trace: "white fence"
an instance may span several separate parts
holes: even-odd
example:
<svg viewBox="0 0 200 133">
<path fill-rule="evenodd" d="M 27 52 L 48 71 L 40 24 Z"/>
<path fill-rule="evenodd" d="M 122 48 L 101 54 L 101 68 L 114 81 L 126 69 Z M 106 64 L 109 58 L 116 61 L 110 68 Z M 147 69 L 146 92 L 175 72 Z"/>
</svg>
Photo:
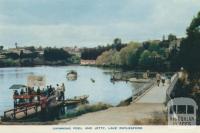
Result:
<svg viewBox="0 0 200 133">
<path fill-rule="evenodd" d="M 176 85 L 177 81 L 178 81 L 179 77 L 178 73 L 176 73 L 171 77 L 170 82 L 170 84 L 167 90 L 166 95 L 166 101 L 169 101 L 171 99 L 171 95 L 175 85 Z"/>
</svg>

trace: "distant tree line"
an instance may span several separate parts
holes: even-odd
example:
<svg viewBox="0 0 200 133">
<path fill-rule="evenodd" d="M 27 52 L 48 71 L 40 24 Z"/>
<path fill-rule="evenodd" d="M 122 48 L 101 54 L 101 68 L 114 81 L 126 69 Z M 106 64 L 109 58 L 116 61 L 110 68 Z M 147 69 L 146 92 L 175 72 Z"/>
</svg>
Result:
<svg viewBox="0 0 200 133">
<path fill-rule="evenodd" d="M 131 69 L 141 69 L 158 70 L 162 71 L 163 70 L 169 70 L 173 69 L 170 67 L 177 67 L 178 65 L 177 66 L 173 66 L 173 65 L 170 61 L 173 59 L 175 54 L 177 54 L 177 53 L 173 51 L 177 51 L 178 53 L 178 48 L 176 45 L 169 50 L 169 48 L 175 40 L 175 44 L 177 40 L 177 39 L 175 35 L 170 34 L 167 40 L 157 41 L 146 41 L 142 43 L 135 42 L 131 42 L 127 45 L 120 49 L 117 49 L 112 47 L 101 54 L 97 59 L 97 65 L 112 66 L 121 67 Z"/>
<path fill-rule="evenodd" d="M 122 48 L 126 46 L 126 44 L 123 44 L 121 41 L 121 39 L 118 38 L 114 39 L 114 40 L 113 44 L 105 46 L 100 46 L 92 48 L 83 48 L 81 51 L 81 59 L 90 60 L 96 60 L 98 56 L 99 56 L 104 52 L 110 49 L 114 48 L 118 51 L 122 49 Z"/>
<path fill-rule="evenodd" d="M 67 61 L 71 56 L 69 53 L 61 48 L 60 49 L 56 48 L 45 48 L 44 53 L 44 59 L 48 61 L 53 61 L 62 60 Z"/>
<path fill-rule="evenodd" d="M 182 67 L 192 72 L 200 71 L 200 37 L 200 12 L 192 21 L 190 25 L 187 29 L 187 37 L 183 38 L 178 46 L 178 39 L 174 34 L 169 34 L 167 39 L 165 39 L 164 36 L 162 41 L 146 41 L 141 43 L 135 42 L 131 42 L 127 44 L 122 43 L 121 39 L 116 38 L 111 45 L 94 47 L 95 48 L 81 48 L 81 59 L 96 60 L 98 65 L 111 66 L 115 66 L 133 69 L 144 69 L 163 70 L 167 70 L 174 71 L 178 70 Z M 75 60 L 78 62 L 80 59 L 70 54 L 62 48 L 43 48 L 45 49 L 39 48 L 44 51 L 44 55 L 41 57 L 34 47 L 29 47 L 28 49 L 32 53 L 25 53 L 21 50 L 20 54 L 16 53 L 5 53 L 6 58 L 14 60 L 19 60 L 22 64 L 24 60 L 28 60 L 31 62 L 35 60 L 46 61 L 62 61 L 69 62 Z M 0 46 L 0 50 L 3 51 L 3 46 Z"/>
<path fill-rule="evenodd" d="M 40 55 L 38 51 L 37 51 L 35 47 L 29 47 L 24 50 L 20 50 L 19 53 L 15 52 L 6 52 L 3 54 L 5 57 L 5 59 L 0 59 L 0 67 L 13 66 L 28 66 L 41 65 L 45 65 L 47 62 L 47 65 L 58 65 L 56 64 L 63 65 L 76 63 L 79 63 L 80 59 L 75 55 L 69 54 L 68 52 L 61 48 L 53 48 L 49 47 L 42 49 L 44 53 L 45 54 Z"/>
</svg>

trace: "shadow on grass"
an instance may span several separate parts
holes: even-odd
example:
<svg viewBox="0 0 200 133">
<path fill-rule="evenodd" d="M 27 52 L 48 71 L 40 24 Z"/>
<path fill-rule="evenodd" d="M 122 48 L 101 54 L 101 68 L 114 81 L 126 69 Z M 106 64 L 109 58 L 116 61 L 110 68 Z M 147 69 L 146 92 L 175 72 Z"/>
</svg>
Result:
<svg viewBox="0 0 200 133">
<path fill-rule="evenodd" d="M 154 112 L 152 115 L 152 117 L 148 118 L 139 119 L 133 120 L 132 124 L 135 125 L 167 125 L 168 121 L 167 122 L 167 117 L 166 112 Z"/>
<path fill-rule="evenodd" d="M 90 105 L 81 105 L 74 110 L 73 112 L 69 112 L 67 113 L 63 116 L 62 117 L 61 119 L 68 118 L 76 117 L 81 115 L 84 114 L 92 112 L 94 112 L 107 109 L 111 107 L 112 107 L 112 105 L 101 103 L 96 103 L 98 104 Z"/>
</svg>

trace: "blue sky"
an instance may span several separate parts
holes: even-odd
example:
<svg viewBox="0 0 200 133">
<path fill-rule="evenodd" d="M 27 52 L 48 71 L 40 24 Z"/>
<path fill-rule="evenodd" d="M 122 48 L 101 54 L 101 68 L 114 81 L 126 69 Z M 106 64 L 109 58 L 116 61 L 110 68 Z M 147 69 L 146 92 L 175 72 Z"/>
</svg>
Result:
<svg viewBox="0 0 200 133">
<path fill-rule="evenodd" d="M 0 45 L 4 45 L 6 47 L 14 47 L 15 42 L 22 46 L 26 45 L 45 46 L 55 46 L 59 47 L 66 46 L 75 46 L 81 47 L 86 46 L 91 47 L 99 45 L 105 45 L 112 42 L 113 39 L 117 37 L 121 38 L 125 43 L 133 40 L 137 41 L 141 41 L 153 39 L 161 39 L 164 33 L 165 35 L 172 33 L 180 37 L 185 36 L 185 31 L 192 19 L 200 9 L 200 0 L 0 0 Z"/>
</svg>

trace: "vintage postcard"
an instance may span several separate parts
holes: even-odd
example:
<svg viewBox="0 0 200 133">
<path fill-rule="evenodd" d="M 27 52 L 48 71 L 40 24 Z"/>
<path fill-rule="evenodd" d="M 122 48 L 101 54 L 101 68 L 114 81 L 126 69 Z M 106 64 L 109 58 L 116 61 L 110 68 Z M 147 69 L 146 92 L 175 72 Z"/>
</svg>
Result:
<svg viewBox="0 0 200 133">
<path fill-rule="evenodd" d="M 200 0 L 0 0 L 0 132 L 28 132 L 32 133 L 37 132 L 46 132 L 50 133 L 65 132 L 121 132 L 125 133 L 134 132 L 164 132 L 168 131 L 177 133 L 185 131 L 194 133 L 198 131 L 200 123 Z"/>
</svg>

